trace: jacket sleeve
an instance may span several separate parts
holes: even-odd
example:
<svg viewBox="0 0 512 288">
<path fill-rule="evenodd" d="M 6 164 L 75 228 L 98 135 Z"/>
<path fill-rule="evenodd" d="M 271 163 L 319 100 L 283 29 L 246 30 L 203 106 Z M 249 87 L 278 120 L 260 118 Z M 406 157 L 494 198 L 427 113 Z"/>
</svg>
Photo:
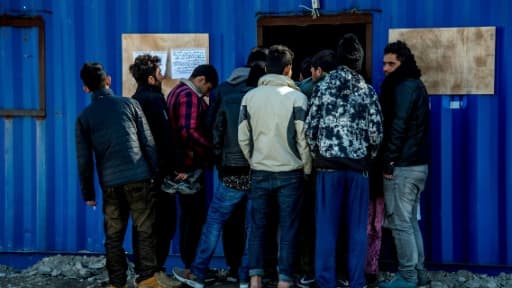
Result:
<svg viewBox="0 0 512 288">
<path fill-rule="evenodd" d="M 321 84 L 319 84 L 314 87 L 312 95 L 309 104 L 308 111 L 305 123 L 305 136 L 311 152 L 314 157 L 315 152 L 319 150 L 318 139 L 319 139 L 318 135 L 320 122 L 322 116 L 321 111 L 321 90 L 319 89 Z"/>
<path fill-rule="evenodd" d="M 406 130 L 407 123 L 413 106 L 413 102 L 417 95 L 410 95 L 415 93 L 414 88 L 407 85 L 399 85 L 396 89 L 394 96 L 395 97 L 393 110 L 394 112 L 394 119 L 387 119 L 391 122 L 391 126 L 386 145 L 384 148 L 384 154 L 383 156 L 384 164 L 388 164 L 398 159 L 404 145 L 407 131 Z"/>
<path fill-rule="evenodd" d="M 75 124 L 75 135 L 76 149 L 78 169 L 79 174 L 81 191 L 82 195 L 84 201 L 92 201 L 96 200 L 96 196 L 93 179 L 94 168 L 93 167 L 93 157 L 92 144 L 90 140 L 89 134 L 83 123 L 81 121 L 79 117 Z"/>
<path fill-rule="evenodd" d="M 199 152 L 203 150 L 208 150 L 211 146 L 210 141 L 203 136 L 201 132 L 201 125 L 202 125 L 199 113 L 201 105 L 200 101 L 204 101 L 198 97 L 194 97 L 193 95 L 180 95 L 178 101 L 178 105 L 180 108 L 180 112 L 179 121 L 178 125 L 180 130 L 180 136 L 184 142 L 188 144 L 190 148 Z"/>
<path fill-rule="evenodd" d="M 212 136 L 214 160 L 216 165 L 219 166 L 221 162 L 222 152 L 224 144 L 224 139 L 226 128 L 226 122 L 225 111 L 220 108 L 216 110 L 216 114 L 213 119 L 213 123 Z M 217 94 L 217 99 L 219 98 Z"/>
<path fill-rule="evenodd" d="M 239 116 L 238 138 L 238 142 L 243 153 L 245 158 L 250 162 L 252 151 L 252 138 L 250 124 L 250 120 L 247 108 L 246 98 L 245 96 L 242 100 Z"/>
<path fill-rule="evenodd" d="M 381 143 L 383 138 L 383 120 L 382 111 L 378 100 L 378 96 L 372 86 L 368 86 L 370 98 L 369 99 L 368 122 L 368 137 L 369 149 L 368 149 L 371 159 L 376 157 Z"/>
<path fill-rule="evenodd" d="M 166 171 L 160 171 L 165 174 L 169 173 L 171 160 L 170 150 L 171 148 L 171 138 L 172 132 L 170 126 L 169 118 L 167 112 L 167 107 L 163 97 L 154 97 L 143 103 L 142 108 L 153 137 L 157 151 L 159 166 Z"/>
<path fill-rule="evenodd" d="M 311 158 L 309 147 L 306 140 L 305 131 L 305 127 L 304 122 L 306 117 L 307 105 L 307 100 L 306 96 L 301 93 L 303 97 L 298 97 L 298 101 L 294 105 L 294 123 L 296 131 L 296 141 L 297 149 L 299 153 L 304 166 L 304 173 L 307 175 L 311 174 L 312 167 L 312 163 Z"/>
<path fill-rule="evenodd" d="M 142 152 L 149 165 L 154 177 L 155 176 L 159 176 L 158 162 L 155 144 L 149 126 L 148 126 L 146 118 L 143 113 L 141 107 L 137 101 L 133 100 L 132 103 L 133 103 L 134 113 L 133 115 L 137 130 L 137 135 Z"/>
</svg>

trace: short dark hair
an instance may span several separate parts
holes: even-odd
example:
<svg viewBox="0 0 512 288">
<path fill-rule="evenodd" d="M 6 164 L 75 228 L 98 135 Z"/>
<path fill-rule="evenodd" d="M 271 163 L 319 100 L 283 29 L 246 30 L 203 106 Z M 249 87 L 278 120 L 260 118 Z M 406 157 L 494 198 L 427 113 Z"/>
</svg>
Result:
<svg viewBox="0 0 512 288">
<path fill-rule="evenodd" d="M 248 57 L 246 65 L 247 67 L 251 67 L 255 62 L 260 61 L 266 62 L 267 57 L 268 53 L 268 49 L 266 48 L 260 47 L 256 47 L 252 49 Z"/>
<path fill-rule="evenodd" d="M 201 65 L 200 65 L 195 68 L 190 76 L 190 78 L 194 78 L 198 77 L 203 76 L 205 77 L 205 81 L 212 84 L 212 88 L 216 88 L 218 84 L 219 78 L 218 79 L 218 74 L 214 66 L 210 64 L 203 64 Z"/>
<path fill-rule="evenodd" d="M 250 70 L 248 77 L 246 81 L 246 85 L 250 87 L 256 87 L 258 84 L 259 79 L 264 75 L 266 74 L 266 62 L 262 61 L 258 61 L 256 62 L 255 62 L 251 65 Z"/>
<path fill-rule="evenodd" d="M 92 92 L 99 90 L 106 87 L 106 81 L 107 75 L 104 69 L 102 64 L 94 62 L 90 62 L 88 63 L 84 63 L 80 72 L 80 77 L 86 87 Z"/>
<path fill-rule="evenodd" d="M 133 64 L 129 65 L 129 70 L 138 85 L 142 85 L 147 84 L 147 80 L 149 76 L 156 76 L 156 72 L 162 62 L 159 56 L 147 54 L 143 54 L 136 57 Z"/>
<path fill-rule="evenodd" d="M 311 66 L 316 69 L 320 67 L 323 71 L 324 72 L 329 72 L 335 69 L 336 69 L 337 65 L 336 60 L 336 56 L 334 51 L 329 49 L 325 49 L 327 50 L 322 50 L 316 54 L 314 56 L 311 61 Z"/>
<path fill-rule="evenodd" d="M 285 67 L 292 64 L 294 56 L 294 53 L 287 47 L 283 45 L 274 45 L 269 48 L 267 60 L 267 67 L 269 73 L 279 74 L 283 73 Z"/>
<path fill-rule="evenodd" d="M 303 78 L 305 79 L 311 77 L 311 69 L 312 59 L 308 57 L 306 57 L 301 63 L 300 72 Z"/>
</svg>

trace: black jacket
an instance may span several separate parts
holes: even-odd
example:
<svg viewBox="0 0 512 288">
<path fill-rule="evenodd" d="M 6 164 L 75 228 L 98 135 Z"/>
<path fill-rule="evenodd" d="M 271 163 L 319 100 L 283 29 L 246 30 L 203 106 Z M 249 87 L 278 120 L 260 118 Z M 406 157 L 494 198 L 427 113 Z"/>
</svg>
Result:
<svg viewBox="0 0 512 288">
<path fill-rule="evenodd" d="M 424 85 L 419 78 L 407 78 L 396 81 L 391 87 L 383 86 L 383 93 L 381 97 L 381 103 L 384 119 L 384 141 L 382 147 L 382 161 L 386 173 L 392 173 L 392 166 L 410 166 L 427 164 L 429 160 L 429 124 L 430 118 L 428 94 Z"/>
<path fill-rule="evenodd" d="M 167 112 L 167 105 L 160 87 L 152 85 L 146 85 L 144 86 L 139 86 L 132 98 L 137 100 L 141 106 L 146 118 L 154 140 L 158 157 L 159 169 L 162 174 L 161 176 L 165 176 L 171 172 L 171 155 L 172 150 L 171 143 L 171 137 L 172 133 L 168 115 Z"/>
<path fill-rule="evenodd" d="M 239 114 L 242 97 L 253 88 L 246 85 L 244 79 L 237 81 L 229 81 L 224 82 L 217 88 L 217 92 L 215 96 L 215 101 L 211 108 L 215 111 L 213 122 L 213 130 L 212 128 L 215 163 L 218 169 L 221 174 L 227 170 L 232 174 L 237 174 L 235 169 L 231 169 L 228 167 L 240 167 L 240 174 L 246 174 L 249 168 L 249 165 L 242 152 L 238 143 L 238 134 Z"/>
<path fill-rule="evenodd" d="M 75 130 L 78 168 L 80 179 L 82 195 L 85 201 L 95 200 L 95 193 L 93 181 L 93 164 L 95 160 L 99 181 L 102 189 L 150 179 L 158 171 L 155 146 L 152 136 L 141 108 L 137 101 L 129 98 L 115 96 L 109 88 L 96 91 L 92 95 L 92 103 L 81 112 L 76 121 Z"/>
</svg>

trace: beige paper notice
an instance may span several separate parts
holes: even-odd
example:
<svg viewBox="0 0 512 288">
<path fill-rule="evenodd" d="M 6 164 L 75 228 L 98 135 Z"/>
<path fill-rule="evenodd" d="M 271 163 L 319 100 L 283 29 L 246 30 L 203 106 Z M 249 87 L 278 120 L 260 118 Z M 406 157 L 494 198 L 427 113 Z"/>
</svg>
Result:
<svg viewBox="0 0 512 288">
<path fill-rule="evenodd" d="M 454 94 L 458 95 L 473 94 L 494 94 L 495 70 L 495 51 L 496 27 L 477 27 L 473 28 L 445 28 L 423 29 L 389 29 L 389 42 L 401 40 L 406 42 L 414 54 L 418 65 L 422 72 L 422 79 L 426 86 L 429 94 L 438 95 L 449 95 Z"/>
<path fill-rule="evenodd" d="M 208 34 L 200 33 L 202 34 L 122 34 L 122 76 L 123 86 L 122 96 L 132 96 L 136 89 L 136 83 L 129 71 L 129 67 L 133 62 L 135 56 L 146 53 L 160 56 L 162 60 L 162 65 L 166 69 L 160 69 L 165 72 L 162 88 L 165 97 L 169 92 L 178 82 L 180 78 L 187 78 L 191 75 L 187 71 L 191 72 L 190 67 L 194 68 L 200 62 L 209 63 L 209 43 Z M 171 50 L 199 52 L 200 57 L 191 57 L 189 53 L 183 53 L 175 55 L 175 59 L 171 59 Z M 180 77 L 176 78 L 170 73 L 176 69 L 175 65 L 179 65 Z"/>
</svg>

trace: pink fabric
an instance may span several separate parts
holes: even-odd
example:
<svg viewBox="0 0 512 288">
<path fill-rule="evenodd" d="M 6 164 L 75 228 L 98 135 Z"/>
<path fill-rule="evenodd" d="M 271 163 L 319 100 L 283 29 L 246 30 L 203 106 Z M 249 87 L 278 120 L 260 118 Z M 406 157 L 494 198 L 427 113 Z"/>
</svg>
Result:
<svg viewBox="0 0 512 288">
<path fill-rule="evenodd" d="M 383 196 L 379 196 L 370 201 L 368 212 L 368 222 L 367 226 L 368 242 L 368 247 L 365 272 L 368 274 L 377 274 L 379 267 L 379 257 L 381 245 L 382 233 L 382 226 L 384 214 L 384 200 Z"/>
</svg>

